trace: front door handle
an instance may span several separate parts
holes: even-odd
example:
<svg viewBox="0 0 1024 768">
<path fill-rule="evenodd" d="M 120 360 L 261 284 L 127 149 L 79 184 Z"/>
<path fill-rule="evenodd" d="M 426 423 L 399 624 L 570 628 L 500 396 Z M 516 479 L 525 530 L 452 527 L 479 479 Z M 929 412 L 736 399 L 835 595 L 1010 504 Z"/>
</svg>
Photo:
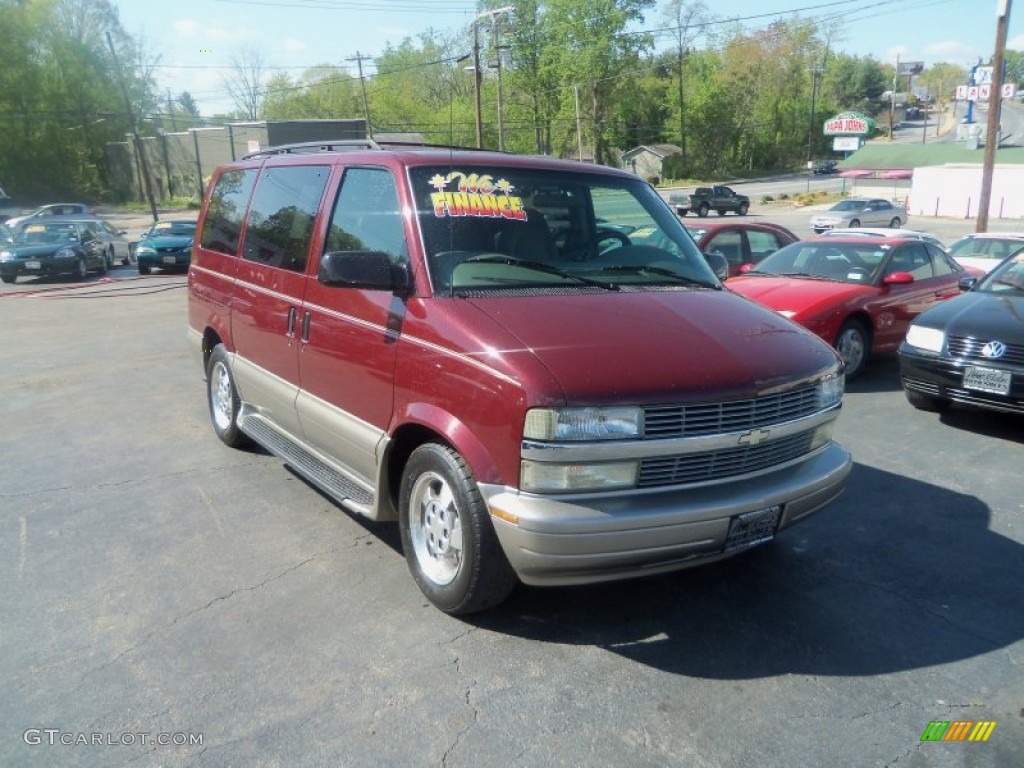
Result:
<svg viewBox="0 0 1024 768">
<path fill-rule="evenodd" d="M 306 311 L 303 316 L 301 335 L 301 341 L 304 343 L 308 343 L 310 330 L 311 316 L 311 312 Z"/>
<path fill-rule="evenodd" d="M 291 307 L 289 310 L 287 324 L 286 336 L 290 338 L 294 338 L 294 334 L 297 311 L 295 307 Z"/>
</svg>

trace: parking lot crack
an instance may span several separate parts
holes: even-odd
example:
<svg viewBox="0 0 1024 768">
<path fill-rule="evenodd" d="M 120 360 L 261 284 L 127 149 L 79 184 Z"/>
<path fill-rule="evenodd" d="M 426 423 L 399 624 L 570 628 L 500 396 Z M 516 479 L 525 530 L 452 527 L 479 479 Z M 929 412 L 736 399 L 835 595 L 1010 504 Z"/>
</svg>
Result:
<svg viewBox="0 0 1024 768">
<path fill-rule="evenodd" d="M 239 594 L 256 591 L 270 583 L 280 579 L 310 563 L 322 555 L 335 552 L 339 548 L 334 548 L 318 552 L 274 575 L 270 576 L 254 585 L 236 588 L 225 594 L 214 598 L 202 606 L 188 611 L 176 617 L 169 623 L 159 629 L 147 633 L 142 639 L 119 654 L 115 658 L 84 674 L 78 688 L 84 684 L 87 677 L 117 663 L 122 659 L 150 641 L 155 636 L 162 635 L 178 623 L 208 609 L 217 603 L 230 599 Z"/>
<path fill-rule="evenodd" d="M 866 587 L 872 588 L 896 597 L 925 614 L 937 619 L 951 627 L 967 635 L 990 644 L 994 647 L 1001 645 L 998 641 L 977 631 L 972 627 L 966 626 L 943 614 L 927 604 L 909 597 L 885 584 L 848 577 L 843 577 L 848 581 Z"/>
</svg>

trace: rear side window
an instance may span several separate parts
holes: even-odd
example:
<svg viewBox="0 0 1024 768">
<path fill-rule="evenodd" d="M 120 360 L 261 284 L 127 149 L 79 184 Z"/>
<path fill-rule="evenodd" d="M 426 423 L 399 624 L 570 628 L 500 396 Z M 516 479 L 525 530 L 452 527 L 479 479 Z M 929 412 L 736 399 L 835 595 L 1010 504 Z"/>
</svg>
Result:
<svg viewBox="0 0 1024 768">
<path fill-rule="evenodd" d="M 201 247 L 236 256 L 238 250 L 242 224 L 248 199 L 256 176 L 256 170 L 225 171 L 219 178 L 211 193 L 200 241 Z"/>
<path fill-rule="evenodd" d="M 324 252 L 349 251 L 374 251 L 386 253 L 394 264 L 403 263 L 408 257 L 403 220 L 400 209 L 396 187 L 391 172 L 385 169 L 365 168 L 353 168 L 346 170 L 333 211 Z"/>
<path fill-rule="evenodd" d="M 329 174 L 330 166 L 292 166 L 265 169 L 257 183 L 249 213 L 243 257 L 266 265 L 298 272 L 305 270 L 314 222 Z"/>
</svg>

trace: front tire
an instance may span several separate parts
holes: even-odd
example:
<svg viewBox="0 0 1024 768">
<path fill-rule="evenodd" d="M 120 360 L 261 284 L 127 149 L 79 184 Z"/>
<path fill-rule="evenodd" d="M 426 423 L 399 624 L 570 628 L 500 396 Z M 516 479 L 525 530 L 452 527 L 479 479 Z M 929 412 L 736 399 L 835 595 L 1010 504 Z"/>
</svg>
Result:
<svg viewBox="0 0 1024 768">
<path fill-rule="evenodd" d="M 847 380 L 851 380 L 862 373 L 868 361 L 870 353 L 870 341 L 868 332 L 863 323 L 857 320 L 846 320 L 836 337 L 835 346 L 845 364 L 845 375 Z"/>
<path fill-rule="evenodd" d="M 238 417 L 241 403 L 230 368 L 227 353 L 223 344 L 216 344 L 210 356 L 207 367 L 207 393 L 212 425 L 219 439 L 230 447 L 239 448 L 250 444 L 251 440 L 239 430 Z"/>
<path fill-rule="evenodd" d="M 400 489 L 399 520 L 403 548 L 411 574 L 422 592 L 434 606 L 451 615 L 463 615 L 485 610 L 503 601 L 517 584 L 517 578 L 502 550 L 485 504 L 470 470 L 461 456 L 449 447 L 438 443 L 425 443 L 412 452 L 404 470 Z"/>
<path fill-rule="evenodd" d="M 746 216 L 749 210 L 749 205 L 746 203 L 741 203 L 736 213 L 740 216 Z"/>
<path fill-rule="evenodd" d="M 919 410 L 933 412 L 946 412 L 951 406 L 951 401 L 931 396 L 912 390 L 904 389 L 905 396 L 910 405 Z"/>
<path fill-rule="evenodd" d="M 150 274 L 150 267 L 145 267 L 140 264 L 138 266 L 138 273 L 141 275 L 146 275 Z"/>
<path fill-rule="evenodd" d="M 901 225 L 901 221 L 898 217 L 894 217 L 889 224 L 889 228 L 894 229 L 899 229 Z"/>
<path fill-rule="evenodd" d="M 708 214 L 710 209 L 708 203 L 701 203 L 698 208 L 697 212 L 700 217 L 706 217 Z"/>
<path fill-rule="evenodd" d="M 858 219 L 851 220 L 849 227 L 851 228 L 856 228 L 860 227 L 861 223 Z"/>
<path fill-rule="evenodd" d="M 17 276 L 11 276 L 3 275 L 5 276 L 0 276 L 0 280 L 4 283 L 8 284 L 12 284 L 16 282 Z"/>
</svg>

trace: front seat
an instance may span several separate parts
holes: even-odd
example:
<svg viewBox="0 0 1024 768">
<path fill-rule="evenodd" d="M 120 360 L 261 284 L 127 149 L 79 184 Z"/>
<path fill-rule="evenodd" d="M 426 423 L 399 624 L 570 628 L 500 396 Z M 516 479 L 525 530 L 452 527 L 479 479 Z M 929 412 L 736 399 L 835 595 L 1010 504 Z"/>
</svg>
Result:
<svg viewBox="0 0 1024 768">
<path fill-rule="evenodd" d="M 504 230 L 499 234 L 497 245 L 500 251 L 516 258 L 549 263 L 557 262 L 561 258 L 553 236 L 542 212 L 528 207 L 525 211 L 527 215 L 526 221 L 506 221 Z"/>
</svg>

